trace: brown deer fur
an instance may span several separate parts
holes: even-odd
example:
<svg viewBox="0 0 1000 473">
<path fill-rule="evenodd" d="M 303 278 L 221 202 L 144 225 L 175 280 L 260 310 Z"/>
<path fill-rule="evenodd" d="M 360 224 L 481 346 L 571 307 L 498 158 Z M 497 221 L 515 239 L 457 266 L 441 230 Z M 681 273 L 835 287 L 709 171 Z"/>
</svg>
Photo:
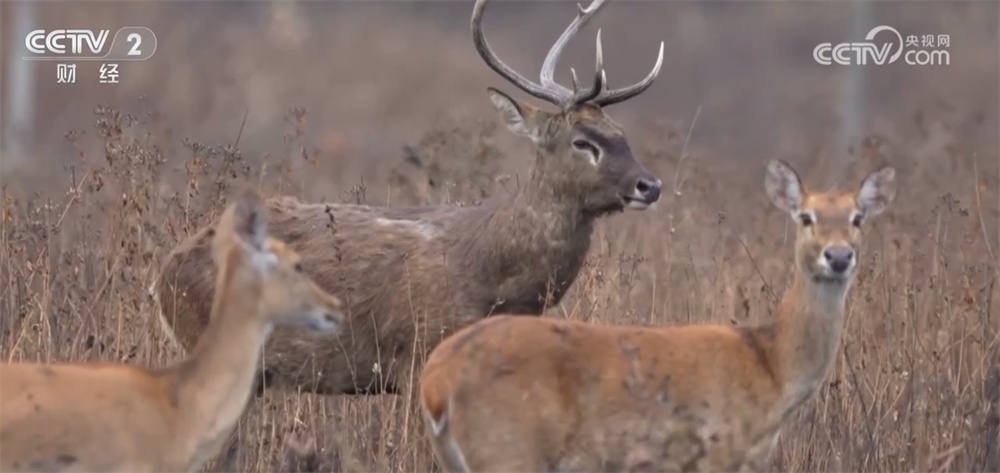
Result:
<svg viewBox="0 0 1000 473">
<path fill-rule="evenodd" d="M 784 294 L 773 322 L 747 327 L 708 324 L 649 327 L 602 325 L 560 319 L 501 316 L 478 322 L 455 333 L 432 351 L 421 376 L 420 397 L 428 431 L 439 463 L 446 471 L 701 471 L 770 470 L 768 462 L 782 422 L 820 387 L 837 354 L 843 329 L 846 298 L 859 261 L 862 221 L 881 213 L 895 196 L 894 171 L 888 167 L 869 176 L 856 193 L 804 193 L 794 170 L 776 160 L 768 166 L 766 188 L 772 200 L 798 223 L 791 286 Z"/>
<path fill-rule="evenodd" d="M 577 275 L 586 255 L 596 219 L 627 208 L 644 209 L 658 200 L 661 184 L 634 157 L 621 127 L 604 114 L 602 106 L 624 100 L 648 88 L 662 61 L 662 44 L 658 64 L 644 81 L 625 89 L 605 90 L 598 42 L 598 71 L 593 89 L 570 91 L 554 83 L 547 88 L 525 82 L 497 59 L 483 39 L 480 20 L 486 1 L 476 3 L 472 24 L 476 46 L 488 64 L 521 89 L 560 106 L 557 112 L 547 112 L 490 88 L 487 94 L 512 131 L 536 143 L 536 159 L 528 180 L 513 196 L 488 202 L 479 207 L 441 206 L 380 207 L 302 202 L 290 197 L 271 198 L 266 205 L 273 232 L 301 254 L 303 267 L 321 286 L 343 298 L 348 319 L 340 337 L 311 337 L 292 329 L 278 329 L 265 350 L 265 380 L 271 386 L 323 393 L 364 393 L 397 392 L 424 355 L 448 333 L 492 314 L 515 313 L 538 315 L 562 298 Z M 163 320 L 183 346 L 190 347 L 207 322 L 214 278 L 212 266 L 205 263 L 211 224 L 179 244 L 166 259 L 154 292 L 161 304 Z M 604 0 L 599 0 L 587 10 L 583 10 L 546 57 L 546 67 L 552 68 L 567 40 L 593 14 Z"/>
<path fill-rule="evenodd" d="M 345 319 L 339 310 L 340 300 L 321 289 L 296 267 L 299 257 L 282 242 L 268 239 L 258 198 L 248 195 L 226 210 L 213 243 L 212 254 L 203 256 L 219 265 L 218 288 L 211 310 L 211 320 L 189 358 L 165 369 L 154 370 L 114 363 L 41 364 L 37 363 L 0 363 L 0 471 L 11 473 L 24 471 L 197 472 L 218 450 L 238 422 L 251 395 L 261 348 L 273 325 L 301 325 L 315 331 L 335 331 Z"/>
</svg>

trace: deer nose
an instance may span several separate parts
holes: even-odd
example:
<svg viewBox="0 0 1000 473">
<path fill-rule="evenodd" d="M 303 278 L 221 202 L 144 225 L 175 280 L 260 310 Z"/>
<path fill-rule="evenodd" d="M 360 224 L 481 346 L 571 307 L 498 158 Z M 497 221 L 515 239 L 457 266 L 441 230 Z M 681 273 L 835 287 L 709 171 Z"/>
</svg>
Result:
<svg viewBox="0 0 1000 473">
<path fill-rule="evenodd" d="M 658 200 L 661 193 L 662 181 L 648 176 L 641 176 L 636 184 L 635 191 L 636 196 L 642 199 L 646 203 L 652 204 Z"/>
<path fill-rule="evenodd" d="M 312 318 L 308 320 L 307 325 L 314 330 L 329 332 L 339 332 L 343 321 L 343 316 L 337 311 L 322 310 L 319 314 L 319 318 Z"/>
<path fill-rule="evenodd" d="M 823 255 L 832 270 L 837 273 L 843 273 L 850 267 L 854 257 L 854 250 L 848 246 L 833 246 L 824 250 Z"/>
</svg>

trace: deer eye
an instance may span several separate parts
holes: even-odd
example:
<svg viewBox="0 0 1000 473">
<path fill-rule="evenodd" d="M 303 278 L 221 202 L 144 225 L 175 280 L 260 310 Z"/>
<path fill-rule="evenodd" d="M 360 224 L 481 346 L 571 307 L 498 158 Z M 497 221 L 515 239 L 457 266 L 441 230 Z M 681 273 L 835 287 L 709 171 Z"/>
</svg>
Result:
<svg viewBox="0 0 1000 473">
<path fill-rule="evenodd" d="M 852 217 L 851 222 L 853 226 L 858 227 L 860 228 L 863 223 L 864 219 L 863 215 L 859 213 L 852 215 Z"/>
<path fill-rule="evenodd" d="M 302 263 L 296 263 L 293 268 L 296 272 L 303 272 L 303 268 L 301 264 Z"/>
<path fill-rule="evenodd" d="M 589 142 L 585 140 L 581 139 L 577 139 L 572 142 L 572 146 L 576 149 L 580 151 L 585 151 L 591 153 L 596 161 L 600 156 L 600 150 L 596 146 Z"/>
<path fill-rule="evenodd" d="M 805 228 L 814 224 L 814 220 L 812 215 L 808 213 L 802 213 L 800 214 L 799 215 L 799 219 L 801 223 Z"/>
</svg>

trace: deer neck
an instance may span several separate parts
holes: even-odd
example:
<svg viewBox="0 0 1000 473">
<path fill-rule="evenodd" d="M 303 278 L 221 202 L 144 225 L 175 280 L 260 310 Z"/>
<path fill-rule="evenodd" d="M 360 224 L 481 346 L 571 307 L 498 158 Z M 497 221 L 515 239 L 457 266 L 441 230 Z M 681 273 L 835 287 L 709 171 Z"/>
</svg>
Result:
<svg viewBox="0 0 1000 473">
<path fill-rule="evenodd" d="M 545 168 L 544 162 L 550 159 L 543 156 L 538 156 L 530 178 L 526 185 L 520 189 L 505 210 L 513 216 L 523 218 L 544 230 L 549 239 L 556 241 L 562 236 L 571 237 L 582 231 L 589 235 L 594 217 L 585 212 L 580 191 L 575 183 L 552 176 L 552 171 Z"/>
<path fill-rule="evenodd" d="M 593 230 L 593 218 L 583 215 L 581 199 L 574 199 L 550 185 L 536 165 L 531 178 L 515 195 L 480 211 L 470 212 L 455 230 L 456 240 L 452 250 L 468 265 L 467 272 L 475 276 L 487 295 L 481 301 L 483 310 L 495 313 L 541 313 L 548 305 L 559 302 L 577 276 L 588 251 Z"/>
<path fill-rule="evenodd" d="M 220 441 L 232 430 L 246 407 L 254 384 L 256 371 L 263 345 L 271 331 L 271 325 L 254 316 L 259 310 L 259 299 L 253 296 L 260 293 L 259 287 L 247 287 L 236 283 L 227 275 L 219 274 L 209 323 L 189 357 L 170 372 L 174 389 L 173 395 L 179 411 L 183 412 L 184 431 L 200 451 L 207 444 Z"/>
<path fill-rule="evenodd" d="M 846 297 L 852 281 L 818 280 L 803 274 L 801 270 L 797 269 L 791 286 L 784 295 L 778 309 L 778 315 L 775 324 L 775 338 L 773 355 L 778 379 L 782 386 L 784 403 L 783 416 L 810 397 L 822 383 L 834 360 L 839 347 L 844 323 Z"/>
</svg>

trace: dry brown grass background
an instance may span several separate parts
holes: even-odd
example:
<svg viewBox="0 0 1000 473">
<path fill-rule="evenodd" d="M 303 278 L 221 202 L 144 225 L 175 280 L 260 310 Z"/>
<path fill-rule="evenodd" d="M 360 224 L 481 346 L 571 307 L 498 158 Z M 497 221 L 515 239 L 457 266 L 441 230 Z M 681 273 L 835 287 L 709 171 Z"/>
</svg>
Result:
<svg viewBox="0 0 1000 473">
<path fill-rule="evenodd" d="M 859 279 L 849 298 L 848 328 L 828 384 L 786 426 L 774 468 L 799 471 L 1000 471 L 1000 193 L 998 4 L 994 2 L 875 2 L 873 24 L 890 24 L 906 34 L 951 34 L 952 64 L 942 68 L 868 67 L 863 136 L 846 143 L 839 137 L 845 69 L 817 66 L 810 57 L 813 44 L 850 40 L 850 2 L 615 2 L 582 32 L 559 71 L 590 69 L 595 28 L 603 27 L 606 63 L 612 87 L 640 78 L 653 58 L 658 39 L 667 43 L 664 71 L 649 92 L 608 112 L 625 126 L 638 157 L 665 181 L 666 192 L 657 208 L 602 220 L 588 262 L 569 295 L 546 315 L 612 323 L 651 324 L 702 322 L 745 324 L 768 318 L 789 277 L 791 227 L 787 217 L 772 207 L 763 191 L 763 164 L 773 156 L 790 160 L 813 186 L 854 186 L 863 174 L 887 163 L 899 169 L 900 190 L 891 209 L 870 226 Z M 121 85 L 97 84 L 97 64 L 81 64 L 76 86 L 55 85 L 55 64 L 40 65 L 39 110 L 30 157 L 5 156 L 0 164 L 3 192 L 0 244 L 0 350 L 5 360 L 110 360 L 160 367 L 184 355 L 165 338 L 145 291 L 167 251 L 222 209 L 235 186 L 249 181 L 265 194 L 288 193 L 312 200 L 388 203 L 466 202 L 510 192 L 531 165 L 530 147 L 503 128 L 484 94 L 490 84 L 514 92 L 477 58 L 467 29 L 472 2 L 277 2 L 87 2 L 43 2 L 41 27 L 147 25 L 158 34 L 159 50 L 148 63 L 123 64 Z M 251 406 L 239 429 L 239 441 L 208 468 L 213 471 L 333 470 L 430 471 L 421 424 L 402 396 L 324 397 L 272 391 Z M 496 2 L 487 13 L 486 31 L 498 53 L 530 77 L 537 73 L 544 51 L 572 15 L 571 2 Z M 10 28 L 11 1 L 0 5 L 0 30 Z"/>
</svg>

